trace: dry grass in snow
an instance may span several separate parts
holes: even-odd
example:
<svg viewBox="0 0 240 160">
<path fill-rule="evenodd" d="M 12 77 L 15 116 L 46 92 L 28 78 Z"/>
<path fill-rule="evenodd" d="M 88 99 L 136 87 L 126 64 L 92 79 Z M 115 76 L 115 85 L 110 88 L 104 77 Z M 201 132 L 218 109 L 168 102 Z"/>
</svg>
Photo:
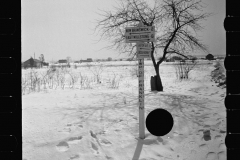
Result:
<svg viewBox="0 0 240 160">
<path fill-rule="evenodd" d="M 150 91 L 150 77 L 156 74 L 150 62 L 145 62 L 145 116 L 154 109 L 159 108 L 163 108 L 169 111 L 173 115 L 174 121 L 174 126 L 170 133 L 162 137 L 156 137 L 152 135 L 146 130 L 146 138 L 143 140 L 138 139 L 138 81 L 136 69 L 137 62 L 112 62 L 110 63 L 97 63 L 91 66 L 79 66 L 76 68 L 68 68 L 62 69 L 58 68 L 54 71 L 49 69 L 27 70 L 23 70 L 22 79 L 22 91 L 23 95 L 22 99 L 23 153 L 23 159 L 28 160 L 138 160 L 201 160 L 205 159 L 226 160 L 226 148 L 224 143 L 226 127 L 226 116 L 224 104 L 225 89 L 217 87 L 215 83 L 211 81 L 211 73 L 214 69 L 213 64 L 205 64 L 197 65 L 194 69 L 189 72 L 189 79 L 178 81 L 173 64 L 164 64 L 160 66 L 160 73 L 164 88 L 164 92 L 156 93 Z M 156 123 L 156 127 L 162 126 Z"/>
</svg>

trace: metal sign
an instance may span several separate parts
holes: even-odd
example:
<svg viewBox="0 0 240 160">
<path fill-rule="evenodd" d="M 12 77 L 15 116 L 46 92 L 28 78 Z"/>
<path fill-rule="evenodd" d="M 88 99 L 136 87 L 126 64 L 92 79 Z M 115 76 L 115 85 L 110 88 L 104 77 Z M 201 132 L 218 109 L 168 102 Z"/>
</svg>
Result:
<svg viewBox="0 0 240 160">
<path fill-rule="evenodd" d="M 125 35 L 129 34 L 130 35 L 134 34 L 149 33 L 154 34 L 155 30 L 155 26 L 144 26 L 142 27 L 126 27 L 125 30 Z"/>
<path fill-rule="evenodd" d="M 149 43 L 139 43 L 138 42 L 137 47 L 142 48 L 151 48 L 153 46 Z"/>
<path fill-rule="evenodd" d="M 151 56 L 151 51 L 137 51 L 137 58 L 150 58 Z"/>
<path fill-rule="evenodd" d="M 140 51 L 151 51 L 152 50 L 151 45 L 150 43 L 138 43 L 137 46 L 137 52 Z"/>
<path fill-rule="evenodd" d="M 137 52 L 140 51 L 151 51 L 153 49 L 151 48 L 143 48 L 137 47 Z"/>
<path fill-rule="evenodd" d="M 129 35 L 126 35 L 125 37 L 126 39 L 126 43 L 130 43 L 143 42 L 154 42 L 155 40 L 155 34 L 152 34 L 146 33 L 144 34 Z"/>
<path fill-rule="evenodd" d="M 153 49 L 149 48 L 137 48 L 137 52 L 140 51 L 151 51 Z"/>
</svg>

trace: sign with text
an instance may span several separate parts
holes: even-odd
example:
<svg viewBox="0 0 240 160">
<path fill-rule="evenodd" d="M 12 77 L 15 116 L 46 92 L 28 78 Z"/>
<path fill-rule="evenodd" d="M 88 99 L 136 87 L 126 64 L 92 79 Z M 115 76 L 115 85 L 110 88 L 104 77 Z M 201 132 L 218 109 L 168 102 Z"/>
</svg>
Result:
<svg viewBox="0 0 240 160">
<path fill-rule="evenodd" d="M 145 122 L 144 109 L 144 59 L 142 58 L 140 59 L 138 59 L 138 73 L 139 89 L 139 95 L 138 99 L 139 111 L 139 134 L 141 135 L 139 135 L 141 139 L 144 139 L 145 137 L 145 124 L 144 126 Z"/>
<path fill-rule="evenodd" d="M 151 51 L 152 50 L 151 45 L 152 44 L 146 43 L 141 43 L 137 45 L 137 52 L 140 51 Z"/>
<path fill-rule="evenodd" d="M 138 62 L 139 60 L 138 68 L 139 84 L 139 109 L 142 110 L 144 109 L 144 59 L 139 59 Z"/>
<path fill-rule="evenodd" d="M 139 34 L 144 33 L 149 33 L 154 34 L 155 30 L 155 26 L 144 26 L 140 27 L 126 27 L 125 30 L 125 35 Z"/>
<path fill-rule="evenodd" d="M 155 40 L 155 27 L 153 26 L 144 26 L 142 22 L 140 22 L 137 27 L 129 27 L 125 28 L 125 35 L 126 43 L 136 43 L 137 47 L 138 68 L 139 91 L 138 103 L 139 107 L 139 137 L 142 139 L 146 138 L 145 137 L 145 129 L 144 104 L 144 58 L 150 58 L 151 56 L 152 47 L 150 43 L 143 43 L 146 42 L 154 42 Z"/>
<path fill-rule="evenodd" d="M 140 51 L 151 51 L 153 49 L 149 48 L 141 48 L 137 47 L 137 52 Z"/>
<path fill-rule="evenodd" d="M 154 42 L 155 40 L 155 34 L 146 33 L 144 34 L 128 35 L 125 35 L 126 41 L 126 43 L 130 43 L 141 42 Z"/>
<path fill-rule="evenodd" d="M 152 46 L 151 43 L 138 43 L 137 46 L 139 48 L 145 48 L 149 49 L 150 47 L 150 50 Z"/>
<path fill-rule="evenodd" d="M 151 51 L 150 50 L 148 51 L 137 51 L 137 58 L 150 58 L 151 56 Z"/>
</svg>

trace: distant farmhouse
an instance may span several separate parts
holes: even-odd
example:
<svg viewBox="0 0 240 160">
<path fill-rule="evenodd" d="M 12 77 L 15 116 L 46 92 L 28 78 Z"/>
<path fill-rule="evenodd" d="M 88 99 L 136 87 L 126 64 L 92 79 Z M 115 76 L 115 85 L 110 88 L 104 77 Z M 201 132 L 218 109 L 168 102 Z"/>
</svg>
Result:
<svg viewBox="0 0 240 160">
<path fill-rule="evenodd" d="M 80 63 L 80 61 L 74 61 L 74 63 Z"/>
<path fill-rule="evenodd" d="M 80 63 L 85 62 L 93 62 L 92 58 L 87 58 L 87 60 L 80 60 Z"/>
<path fill-rule="evenodd" d="M 113 60 L 110 56 L 109 58 L 108 56 L 107 61 L 112 61 Z"/>
<path fill-rule="evenodd" d="M 43 66 L 48 66 L 48 63 L 44 62 L 43 63 L 39 60 L 37 59 L 33 59 L 31 56 L 31 58 L 22 63 L 22 67 L 26 69 L 29 68 L 41 68 Z"/>
<path fill-rule="evenodd" d="M 58 63 L 56 64 L 58 64 L 62 67 L 70 67 L 70 65 L 68 61 L 64 59 L 60 60 L 58 60 Z"/>
<path fill-rule="evenodd" d="M 62 63 L 66 64 L 67 62 L 67 60 L 59 60 L 58 63 L 60 64 L 64 64 Z"/>
</svg>

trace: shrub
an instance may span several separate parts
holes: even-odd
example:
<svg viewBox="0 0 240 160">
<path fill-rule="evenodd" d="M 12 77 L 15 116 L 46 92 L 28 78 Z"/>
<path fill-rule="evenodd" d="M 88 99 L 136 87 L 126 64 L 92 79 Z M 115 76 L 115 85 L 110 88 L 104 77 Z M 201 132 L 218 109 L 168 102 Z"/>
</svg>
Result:
<svg viewBox="0 0 240 160">
<path fill-rule="evenodd" d="M 212 54 L 208 54 L 206 57 L 207 60 L 214 60 L 214 56 Z"/>
<path fill-rule="evenodd" d="M 88 64 L 87 65 L 88 69 L 93 73 L 94 77 L 95 80 L 96 78 L 97 82 L 97 83 L 101 83 L 101 75 L 104 69 L 104 65 L 102 64 L 98 66 L 92 66 Z"/>
<path fill-rule="evenodd" d="M 22 82 L 21 80 L 22 84 L 22 93 L 24 96 L 25 92 L 26 88 L 27 90 L 28 83 L 27 79 L 22 76 Z"/>
<path fill-rule="evenodd" d="M 118 89 L 119 88 L 119 84 L 122 77 L 121 75 L 118 79 L 117 76 L 114 72 L 113 74 L 113 77 L 109 79 L 108 83 L 110 84 L 110 88 L 114 89 Z"/>
<path fill-rule="evenodd" d="M 215 83 L 218 83 L 219 88 L 221 85 L 223 88 L 226 87 L 226 75 L 224 67 L 218 60 L 214 66 L 216 68 L 211 72 L 211 76 Z"/>
<path fill-rule="evenodd" d="M 130 70 L 130 73 L 131 77 L 138 77 L 138 65 L 135 65 L 137 66 L 133 66 Z"/>
<path fill-rule="evenodd" d="M 69 88 L 74 88 L 75 84 L 76 83 L 77 83 L 79 77 L 76 75 L 72 73 L 69 73 L 70 77 L 69 86 Z"/>
<path fill-rule="evenodd" d="M 174 56 L 170 59 L 174 61 L 179 61 L 183 60 L 183 58 L 178 56 Z"/>
<path fill-rule="evenodd" d="M 198 61 L 192 60 L 193 61 L 189 61 L 181 60 L 183 61 L 179 61 L 177 64 L 173 65 L 175 66 L 175 71 L 177 79 L 181 80 L 184 79 L 188 79 L 189 77 L 189 72 L 196 66 L 197 62 Z"/>
</svg>

